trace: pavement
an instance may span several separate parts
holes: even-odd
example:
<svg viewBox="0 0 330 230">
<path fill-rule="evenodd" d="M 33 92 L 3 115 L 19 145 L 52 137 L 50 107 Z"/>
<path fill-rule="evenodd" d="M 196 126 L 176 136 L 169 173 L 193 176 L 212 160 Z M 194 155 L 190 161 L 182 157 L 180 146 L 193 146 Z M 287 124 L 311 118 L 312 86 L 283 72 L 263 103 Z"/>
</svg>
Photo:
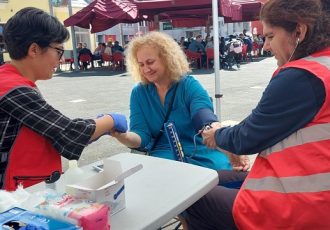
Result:
<svg viewBox="0 0 330 230">
<path fill-rule="evenodd" d="M 91 70 L 74 72 L 66 71 L 61 72 L 54 75 L 53 79 L 45 81 L 38 81 L 37 84 L 45 99 L 54 107 L 70 118 L 94 118 L 99 114 L 104 113 L 115 112 L 124 113 L 129 119 L 129 99 L 131 90 L 135 83 L 131 77 L 125 72 L 112 71 L 104 67 L 99 67 Z M 257 104 L 276 67 L 276 60 L 272 57 L 268 57 L 246 64 L 242 64 L 240 68 L 232 71 L 224 70 L 220 70 L 220 89 L 223 96 L 220 103 L 220 107 L 221 113 L 220 120 L 227 124 L 233 124 L 239 122 L 245 118 Z M 131 150 L 122 145 L 116 140 L 108 136 L 103 136 L 98 141 L 93 143 L 86 147 L 79 161 L 79 165 L 82 166 L 102 159 L 121 152 L 126 152 Z M 192 75 L 198 79 L 208 92 L 210 96 L 214 97 L 215 91 L 214 69 L 192 70 Z M 67 160 L 63 159 L 64 168 L 67 168 Z"/>
<path fill-rule="evenodd" d="M 45 81 L 38 81 L 37 84 L 46 101 L 67 116 L 71 118 L 94 118 L 99 114 L 104 113 L 115 112 L 124 113 L 129 119 L 129 99 L 131 90 L 135 83 L 131 77 L 125 72 L 113 71 L 105 67 L 101 67 L 85 71 L 75 71 L 77 72 L 66 71 L 55 73 L 53 79 Z M 221 114 L 220 119 L 224 124 L 229 125 L 234 124 L 239 122 L 249 115 L 258 102 L 273 73 L 276 68 L 276 60 L 272 57 L 262 58 L 250 63 L 241 65 L 240 69 L 235 69 L 231 71 L 225 70 L 220 70 L 220 90 L 223 95 L 220 105 Z M 103 136 L 97 141 L 89 145 L 85 148 L 81 157 L 78 163 L 82 166 L 122 152 L 129 152 L 130 150 L 121 144 L 115 139 L 108 136 Z M 191 74 L 200 81 L 211 97 L 214 98 L 215 88 L 214 69 L 203 70 L 193 70 Z M 65 158 L 62 159 L 64 170 L 67 168 L 68 162 Z M 177 224 L 164 228 L 165 230 L 173 229 Z M 249 156 L 253 163 L 255 156 Z"/>
</svg>

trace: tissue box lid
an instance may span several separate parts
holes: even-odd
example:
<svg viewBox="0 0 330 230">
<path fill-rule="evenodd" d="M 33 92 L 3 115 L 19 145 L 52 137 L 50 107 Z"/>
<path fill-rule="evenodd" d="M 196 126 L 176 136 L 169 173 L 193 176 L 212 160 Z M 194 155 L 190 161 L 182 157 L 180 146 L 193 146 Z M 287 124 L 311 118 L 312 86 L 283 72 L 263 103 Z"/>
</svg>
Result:
<svg viewBox="0 0 330 230">
<path fill-rule="evenodd" d="M 110 161 L 108 159 L 107 164 L 105 164 L 105 171 L 99 173 L 95 175 L 90 177 L 87 179 L 76 184 L 67 185 L 67 187 L 75 188 L 76 189 L 90 191 L 88 192 L 95 191 L 99 191 L 107 189 L 120 183 L 127 177 L 142 169 L 143 165 L 139 164 L 123 172 L 114 169 L 115 173 L 107 169 L 112 167 L 109 166 L 109 161 L 113 164 L 112 165 L 120 166 L 120 162 L 114 161 Z"/>
</svg>

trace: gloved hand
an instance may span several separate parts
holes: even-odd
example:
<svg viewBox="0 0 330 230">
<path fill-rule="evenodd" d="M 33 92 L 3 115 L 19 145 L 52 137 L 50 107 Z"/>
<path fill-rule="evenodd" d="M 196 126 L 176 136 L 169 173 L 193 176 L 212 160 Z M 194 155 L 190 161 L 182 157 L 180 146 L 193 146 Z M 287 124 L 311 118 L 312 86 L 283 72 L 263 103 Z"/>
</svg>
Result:
<svg viewBox="0 0 330 230">
<path fill-rule="evenodd" d="M 127 122 L 125 115 L 116 113 L 109 113 L 111 114 L 107 114 L 109 115 L 113 118 L 114 124 L 114 130 L 122 133 L 125 133 L 127 130 L 128 129 Z"/>
<path fill-rule="evenodd" d="M 112 117 L 113 121 L 113 130 L 117 132 L 124 133 L 128 130 L 127 121 L 125 115 L 120 114 L 116 113 L 110 113 L 108 114 L 101 114 L 97 115 L 96 119 L 103 117 L 104 115 L 108 115 Z M 98 137 L 97 138 L 90 141 L 89 142 L 88 144 L 90 144 L 96 141 L 101 137 L 105 135 L 111 135 L 111 134 L 110 130 L 109 132 L 103 134 Z"/>
</svg>

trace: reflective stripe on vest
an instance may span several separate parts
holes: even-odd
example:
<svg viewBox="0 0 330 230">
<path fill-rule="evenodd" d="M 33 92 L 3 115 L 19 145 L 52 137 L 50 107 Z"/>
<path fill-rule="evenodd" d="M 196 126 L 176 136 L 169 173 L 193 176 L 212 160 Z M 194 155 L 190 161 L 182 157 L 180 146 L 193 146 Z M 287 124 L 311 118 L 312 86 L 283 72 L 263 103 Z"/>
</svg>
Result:
<svg viewBox="0 0 330 230">
<path fill-rule="evenodd" d="M 326 191 L 330 190 L 330 173 L 323 173 L 319 174 L 306 176 L 299 176 L 282 178 L 268 177 L 260 179 L 256 179 L 250 178 L 244 185 L 244 189 L 247 189 L 255 191 L 270 191 L 282 193 L 312 192 Z"/>
<path fill-rule="evenodd" d="M 318 62 L 319 63 L 325 67 L 329 70 L 330 70 L 330 57 L 323 56 L 319 57 L 307 56 L 309 57 L 303 58 L 303 60 L 310 61 Z"/>
<path fill-rule="evenodd" d="M 308 143 L 330 139 L 330 123 L 325 123 L 327 124 L 322 124 L 306 127 L 302 129 L 299 130 L 293 134 L 269 148 L 263 151 L 258 155 L 261 157 L 266 157 L 272 153 L 281 151 L 287 148 Z"/>
</svg>

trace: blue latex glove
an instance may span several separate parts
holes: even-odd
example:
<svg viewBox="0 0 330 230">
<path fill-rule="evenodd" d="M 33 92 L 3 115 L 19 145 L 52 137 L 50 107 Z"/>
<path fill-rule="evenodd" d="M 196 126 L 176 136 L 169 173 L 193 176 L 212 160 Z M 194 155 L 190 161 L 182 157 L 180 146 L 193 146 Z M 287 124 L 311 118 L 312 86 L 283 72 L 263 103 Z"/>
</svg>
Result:
<svg viewBox="0 0 330 230">
<path fill-rule="evenodd" d="M 127 123 L 127 121 L 125 115 L 120 114 L 116 113 L 110 113 L 107 115 L 109 115 L 113 118 L 114 126 L 114 130 L 122 133 L 126 132 L 128 128 Z M 107 135 L 111 135 L 111 132 L 108 132 L 103 134 L 97 138 L 89 142 L 88 144 L 90 144 L 96 141 L 102 136 Z M 107 114 L 100 114 L 96 116 L 98 117 L 96 118 L 100 118 Z"/>
<path fill-rule="evenodd" d="M 116 113 L 110 113 L 106 115 L 110 115 L 113 119 L 114 125 L 114 130 L 122 133 L 126 132 L 128 128 L 127 123 L 127 121 L 125 115 L 120 114 Z M 102 117 L 107 114 L 100 114 L 96 117 L 98 118 Z M 110 131 L 109 133 L 107 133 L 105 134 L 111 135 Z"/>
<path fill-rule="evenodd" d="M 124 133 L 128 130 L 127 121 L 125 115 L 116 113 L 109 113 L 111 114 L 107 114 L 109 115 L 113 118 L 114 124 L 114 130 L 120 132 L 120 133 Z"/>
</svg>

